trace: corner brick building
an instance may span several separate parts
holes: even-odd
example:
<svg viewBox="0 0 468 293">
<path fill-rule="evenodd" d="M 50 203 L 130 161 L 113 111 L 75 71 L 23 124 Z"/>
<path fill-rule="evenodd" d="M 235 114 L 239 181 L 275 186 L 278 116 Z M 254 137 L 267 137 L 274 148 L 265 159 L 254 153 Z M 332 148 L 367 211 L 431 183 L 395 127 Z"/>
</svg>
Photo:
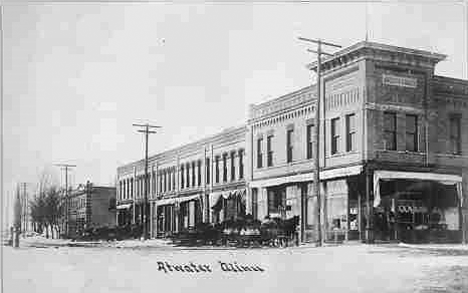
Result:
<svg viewBox="0 0 468 293">
<path fill-rule="evenodd" d="M 180 153 L 192 153 L 200 164 L 201 176 L 212 176 L 221 162 L 239 164 L 235 156 L 242 149 L 242 169 L 243 177 L 241 185 L 232 193 L 238 202 L 234 211 L 250 214 L 261 220 L 267 216 L 287 219 L 298 215 L 300 219 L 299 234 L 302 242 L 317 240 L 317 204 L 322 205 L 322 237 L 327 241 L 416 241 L 425 242 L 440 241 L 459 242 L 466 238 L 468 218 L 468 131 L 463 131 L 468 125 L 468 81 L 435 75 L 435 66 L 447 56 L 430 52 L 370 42 L 360 42 L 338 52 L 322 61 L 322 96 L 317 97 L 314 85 L 260 104 L 250 106 L 249 117 L 244 127 L 218 134 L 215 138 L 227 145 L 237 145 L 231 150 L 221 150 L 216 164 L 216 156 L 210 155 L 211 140 L 207 139 L 150 158 L 153 179 L 151 219 L 174 213 L 155 207 L 186 195 L 178 190 L 170 194 L 160 189 L 161 170 L 166 170 L 165 162 L 173 160 L 174 174 L 181 174 Z M 138 186 L 138 172 L 144 168 L 144 160 L 118 168 L 118 205 L 120 221 L 136 221 L 138 198 L 134 191 Z M 220 221 L 222 217 L 209 217 L 215 204 L 211 205 L 221 194 L 223 198 L 230 199 L 232 191 L 222 194 L 232 182 L 229 176 L 219 190 L 206 184 L 192 200 L 197 201 L 201 211 L 199 221 L 207 222 Z M 313 191 L 314 119 L 316 111 L 320 111 L 320 189 L 322 201 L 318 203 Z M 155 220 L 151 226 L 154 236 L 161 235 L 158 230 L 166 230 Z M 316 71 L 318 64 L 312 63 L 309 68 Z M 181 224 L 172 224 L 175 232 Z M 192 164 L 188 169 L 199 168 Z M 320 109 L 316 108 L 319 97 Z"/>
<path fill-rule="evenodd" d="M 115 187 L 96 186 L 89 182 L 84 185 L 80 185 L 75 189 L 70 192 L 68 200 L 69 204 L 68 228 L 67 235 L 69 237 L 77 237 L 85 228 L 102 227 L 113 227 L 116 225 L 115 218 Z"/>
</svg>

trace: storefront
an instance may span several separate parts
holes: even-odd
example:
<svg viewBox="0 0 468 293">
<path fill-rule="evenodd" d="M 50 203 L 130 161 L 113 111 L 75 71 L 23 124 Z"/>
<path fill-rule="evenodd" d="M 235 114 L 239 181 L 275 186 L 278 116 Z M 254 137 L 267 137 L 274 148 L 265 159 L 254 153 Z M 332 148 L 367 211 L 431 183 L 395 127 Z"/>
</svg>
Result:
<svg viewBox="0 0 468 293">
<path fill-rule="evenodd" d="M 246 214 L 246 189 L 237 189 L 235 190 L 225 191 L 212 193 L 210 197 L 210 206 L 211 212 L 210 223 L 220 223 L 226 220 L 236 220 L 240 217 L 244 217 Z"/>
<path fill-rule="evenodd" d="M 201 194 L 189 195 L 191 196 L 169 198 L 156 201 L 156 229 L 158 237 L 171 235 L 171 234 L 190 229 L 194 229 L 198 223 L 202 222 L 202 210 L 203 204 Z"/>
<path fill-rule="evenodd" d="M 388 171 L 374 171 L 374 219 L 373 223 L 376 240 L 395 240 L 412 243 L 443 242 L 461 242 L 462 232 L 461 210 L 462 206 L 462 176 L 433 173 L 404 172 Z"/>
<path fill-rule="evenodd" d="M 123 204 L 119 205 L 116 207 L 117 211 L 117 225 L 119 226 L 123 226 L 131 224 L 133 216 L 132 208 L 132 204 L 128 203 L 129 204 Z"/>
</svg>

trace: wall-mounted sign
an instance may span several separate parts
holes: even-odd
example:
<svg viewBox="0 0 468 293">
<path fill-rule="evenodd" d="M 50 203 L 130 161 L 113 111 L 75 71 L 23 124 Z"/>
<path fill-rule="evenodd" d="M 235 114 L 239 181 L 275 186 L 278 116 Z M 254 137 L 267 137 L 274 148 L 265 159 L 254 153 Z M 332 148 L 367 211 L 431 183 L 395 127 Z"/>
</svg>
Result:
<svg viewBox="0 0 468 293">
<path fill-rule="evenodd" d="M 416 88 L 417 86 L 417 79 L 415 78 L 404 77 L 392 75 L 383 74 L 382 78 L 383 82 L 383 84 L 388 85 L 390 85 L 402 87 Z"/>
</svg>

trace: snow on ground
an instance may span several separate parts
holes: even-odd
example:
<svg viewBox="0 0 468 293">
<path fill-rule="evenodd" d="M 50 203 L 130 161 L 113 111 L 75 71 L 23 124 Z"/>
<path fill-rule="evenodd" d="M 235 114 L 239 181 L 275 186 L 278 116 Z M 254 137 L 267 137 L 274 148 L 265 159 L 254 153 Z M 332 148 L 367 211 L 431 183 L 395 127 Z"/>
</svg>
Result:
<svg viewBox="0 0 468 293">
<path fill-rule="evenodd" d="M 450 255 L 439 252 L 388 245 L 384 246 L 373 246 L 363 245 L 314 248 L 310 247 L 297 247 L 282 249 L 226 249 L 222 250 L 204 249 L 182 249 L 171 247 L 162 242 L 153 241 L 145 242 L 149 245 L 144 248 L 139 240 L 122 242 L 120 246 L 116 243 L 95 247 L 77 247 L 57 246 L 46 248 L 35 248 L 24 245 L 18 249 L 4 246 L 4 292 L 158 292 L 243 292 L 406 292 L 468 292 L 468 255 Z M 238 265 L 243 272 L 235 272 L 228 264 Z"/>
<path fill-rule="evenodd" d="M 468 256 L 455 256 L 394 246 L 369 246 L 363 245 L 314 248 L 308 247 L 298 247 L 283 249 L 239 249 L 221 250 L 199 249 L 194 250 L 165 247 L 151 247 L 131 246 L 131 241 L 126 248 L 119 249 L 115 247 L 76 247 L 58 246 L 46 248 L 37 248 L 22 246 L 19 250 L 4 246 L 4 292 L 157 292 L 239 292 L 425 292 L 468 292 L 468 281 L 464 276 L 468 275 Z M 223 270 L 228 263 L 259 268 L 263 270 L 238 272 Z M 192 263 L 196 266 L 208 266 L 210 270 L 195 272 L 174 270 L 176 265 L 191 267 Z M 166 263 L 172 266 L 173 272 L 169 271 Z"/>
</svg>

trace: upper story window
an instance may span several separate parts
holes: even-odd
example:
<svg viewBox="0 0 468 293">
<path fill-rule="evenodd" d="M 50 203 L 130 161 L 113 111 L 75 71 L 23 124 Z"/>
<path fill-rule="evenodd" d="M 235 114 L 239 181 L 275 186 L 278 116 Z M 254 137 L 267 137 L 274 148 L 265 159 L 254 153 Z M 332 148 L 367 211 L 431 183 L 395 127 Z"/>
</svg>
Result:
<svg viewBox="0 0 468 293">
<path fill-rule="evenodd" d="M 155 194 L 156 192 L 156 175 L 155 171 L 152 171 L 152 193 Z"/>
<path fill-rule="evenodd" d="M 196 186 L 196 170 L 195 161 L 193 161 L 192 164 L 192 187 Z"/>
<path fill-rule="evenodd" d="M 235 156 L 236 158 L 235 152 L 231 152 L 230 156 L 231 166 L 230 165 L 231 173 L 231 181 L 234 181 L 235 179 Z"/>
<path fill-rule="evenodd" d="M 244 177 L 244 172 L 243 155 L 243 150 L 240 150 L 239 153 L 239 179 L 243 179 Z"/>
<path fill-rule="evenodd" d="M 339 152 L 340 132 L 339 126 L 340 120 L 340 118 L 335 118 L 331 120 L 331 155 L 336 154 Z"/>
<path fill-rule="evenodd" d="M 186 163 L 186 186 L 187 188 L 190 187 L 190 163 Z"/>
<path fill-rule="evenodd" d="M 223 154 L 223 182 L 226 182 L 227 180 L 227 154 Z"/>
<path fill-rule="evenodd" d="M 355 114 L 348 114 L 350 115 L 346 115 L 346 151 L 349 152 L 355 150 L 356 146 L 356 123 Z"/>
<path fill-rule="evenodd" d="M 173 167 L 172 172 L 172 189 L 175 190 L 176 188 L 176 169 L 177 168 Z"/>
<path fill-rule="evenodd" d="M 462 153 L 461 146 L 461 116 L 459 115 L 451 115 L 450 118 L 449 124 L 450 130 L 449 128 L 450 153 L 459 155 Z"/>
<path fill-rule="evenodd" d="M 138 175 L 135 179 L 136 187 L 135 191 L 135 195 L 138 197 L 140 194 L 140 181 Z"/>
<path fill-rule="evenodd" d="M 288 129 L 287 132 L 287 139 L 286 143 L 287 151 L 287 161 L 288 163 L 293 161 L 293 136 L 294 130 L 292 129 Z"/>
<path fill-rule="evenodd" d="M 390 112 L 384 112 L 384 145 L 386 150 L 396 150 L 397 148 L 396 135 L 396 113 Z"/>
<path fill-rule="evenodd" d="M 134 197 L 134 180 L 132 177 L 130 181 L 131 183 L 130 193 L 132 198 Z"/>
<path fill-rule="evenodd" d="M 169 169 L 167 170 L 168 184 L 168 191 L 171 191 L 172 189 L 172 173 L 171 169 Z"/>
<path fill-rule="evenodd" d="M 415 152 L 418 151 L 418 123 L 417 116 L 415 115 L 408 115 L 410 114 L 406 115 L 406 150 Z"/>
<path fill-rule="evenodd" d="M 198 182 L 198 186 L 202 185 L 201 184 L 201 177 L 202 179 L 201 172 L 201 160 L 198 160 L 197 165 L 197 171 L 198 175 L 197 173 L 198 177 L 197 175 Z"/>
<path fill-rule="evenodd" d="M 263 151 L 262 147 L 263 143 L 263 138 L 258 138 L 257 141 L 257 168 L 262 168 L 263 166 Z"/>
<path fill-rule="evenodd" d="M 211 168 L 210 163 L 210 159 L 208 158 L 206 158 L 206 183 L 209 184 L 210 184 L 210 174 L 211 176 L 210 172 Z"/>
<path fill-rule="evenodd" d="M 220 175 L 219 165 L 219 161 L 220 157 L 218 156 L 217 156 L 215 158 L 215 179 L 216 183 L 219 183 Z"/>
<path fill-rule="evenodd" d="M 313 145 L 314 129 L 314 125 L 312 124 L 308 124 L 310 125 L 307 125 L 306 131 L 307 147 L 306 145 L 307 151 L 307 159 L 311 159 L 313 156 Z"/>
<path fill-rule="evenodd" d="M 130 181 L 128 178 L 126 181 L 126 196 L 127 200 L 129 198 L 131 193 L 129 192 L 131 192 L 130 189 Z"/>
<path fill-rule="evenodd" d="M 180 166 L 180 187 L 182 190 L 185 186 L 184 173 L 185 175 L 184 170 L 184 166 L 182 163 Z"/>
<path fill-rule="evenodd" d="M 273 166 L 273 156 L 272 143 L 273 135 L 268 135 L 267 138 L 267 166 Z"/>
</svg>

